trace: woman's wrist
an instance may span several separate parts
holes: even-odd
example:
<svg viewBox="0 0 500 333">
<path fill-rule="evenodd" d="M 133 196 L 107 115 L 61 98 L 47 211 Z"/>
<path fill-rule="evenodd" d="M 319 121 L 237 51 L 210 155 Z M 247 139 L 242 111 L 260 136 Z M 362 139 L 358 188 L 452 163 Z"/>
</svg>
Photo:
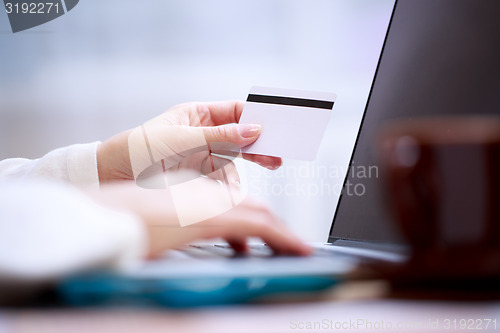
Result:
<svg viewBox="0 0 500 333">
<path fill-rule="evenodd" d="M 128 146 L 128 138 L 130 131 L 126 131 L 116 135 L 100 144 L 97 148 L 97 165 L 99 180 L 100 184 L 113 181 L 126 180 L 132 180 L 133 178 L 130 161 Z"/>
</svg>

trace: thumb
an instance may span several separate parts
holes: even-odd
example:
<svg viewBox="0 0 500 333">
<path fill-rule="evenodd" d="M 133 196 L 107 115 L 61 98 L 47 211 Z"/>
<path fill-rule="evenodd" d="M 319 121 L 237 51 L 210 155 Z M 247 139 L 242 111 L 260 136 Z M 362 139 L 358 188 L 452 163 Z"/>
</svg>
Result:
<svg viewBox="0 0 500 333">
<path fill-rule="evenodd" d="M 217 142 L 224 142 L 236 144 L 237 146 L 242 147 L 246 146 L 256 141 L 262 130 L 262 126 L 257 124 L 228 124 L 226 125 L 217 126 L 211 127 L 204 127 L 203 130 L 205 138 L 208 143 Z"/>
</svg>

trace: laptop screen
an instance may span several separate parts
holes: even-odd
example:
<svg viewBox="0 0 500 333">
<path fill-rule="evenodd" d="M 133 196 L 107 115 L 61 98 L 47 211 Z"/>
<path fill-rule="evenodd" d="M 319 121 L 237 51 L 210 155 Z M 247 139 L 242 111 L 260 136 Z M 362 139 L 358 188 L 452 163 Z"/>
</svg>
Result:
<svg viewBox="0 0 500 333">
<path fill-rule="evenodd" d="M 397 118 L 410 120 L 419 116 L 453 114 L 500 114 L 500 45 L 498 41 L 500 34 L 500 0 L 398 0 L 395 6 L 374 81 L 367 104 L 348 172 L 330 231 L 329 242 L 339 239 L 360 240 L 373 242 L 396 243 L 403 242 L 387 209 L 388 205 L 383 193 L 376 156 L 375 140 L 380 126 L 384 121 Z"/>
</svg>

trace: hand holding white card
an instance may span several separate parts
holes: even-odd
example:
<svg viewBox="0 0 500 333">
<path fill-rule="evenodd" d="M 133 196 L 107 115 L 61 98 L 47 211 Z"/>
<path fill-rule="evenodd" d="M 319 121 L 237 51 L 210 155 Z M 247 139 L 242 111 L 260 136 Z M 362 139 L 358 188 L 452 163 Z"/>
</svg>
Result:
<svg viewBox="0 0 500 333">
<path fill-rule="evenodd" d="M 330 93 L 260 87 L 252 87 L 244 107 L 239 123 L 256 124 L 262 125 L 263 130 L 256 142 L 242 149 L 243 153 L 266 155 L 301 160 L 311 160 L 315 159 L 336 99 L 336 94 Z"/>
</svg>

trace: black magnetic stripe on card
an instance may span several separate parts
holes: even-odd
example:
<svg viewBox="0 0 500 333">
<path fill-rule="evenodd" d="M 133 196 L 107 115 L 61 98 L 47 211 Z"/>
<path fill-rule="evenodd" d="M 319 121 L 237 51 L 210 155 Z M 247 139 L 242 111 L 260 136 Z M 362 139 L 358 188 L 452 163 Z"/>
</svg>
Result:
<svg viewBox="0 0 500 333">
<path fill-rule="evenodd" d="M 333 101 L 324 101 L 320 100 L 306 99 L 290 97 L 274 96 L 254 94 L 249 94 L 246 102 L 252 102 L 269 104 L 273 104 L 294 106 L 316 108 L 323 109 L 327 109 L 332 110 L 334 103 Z"/>
</svg>

